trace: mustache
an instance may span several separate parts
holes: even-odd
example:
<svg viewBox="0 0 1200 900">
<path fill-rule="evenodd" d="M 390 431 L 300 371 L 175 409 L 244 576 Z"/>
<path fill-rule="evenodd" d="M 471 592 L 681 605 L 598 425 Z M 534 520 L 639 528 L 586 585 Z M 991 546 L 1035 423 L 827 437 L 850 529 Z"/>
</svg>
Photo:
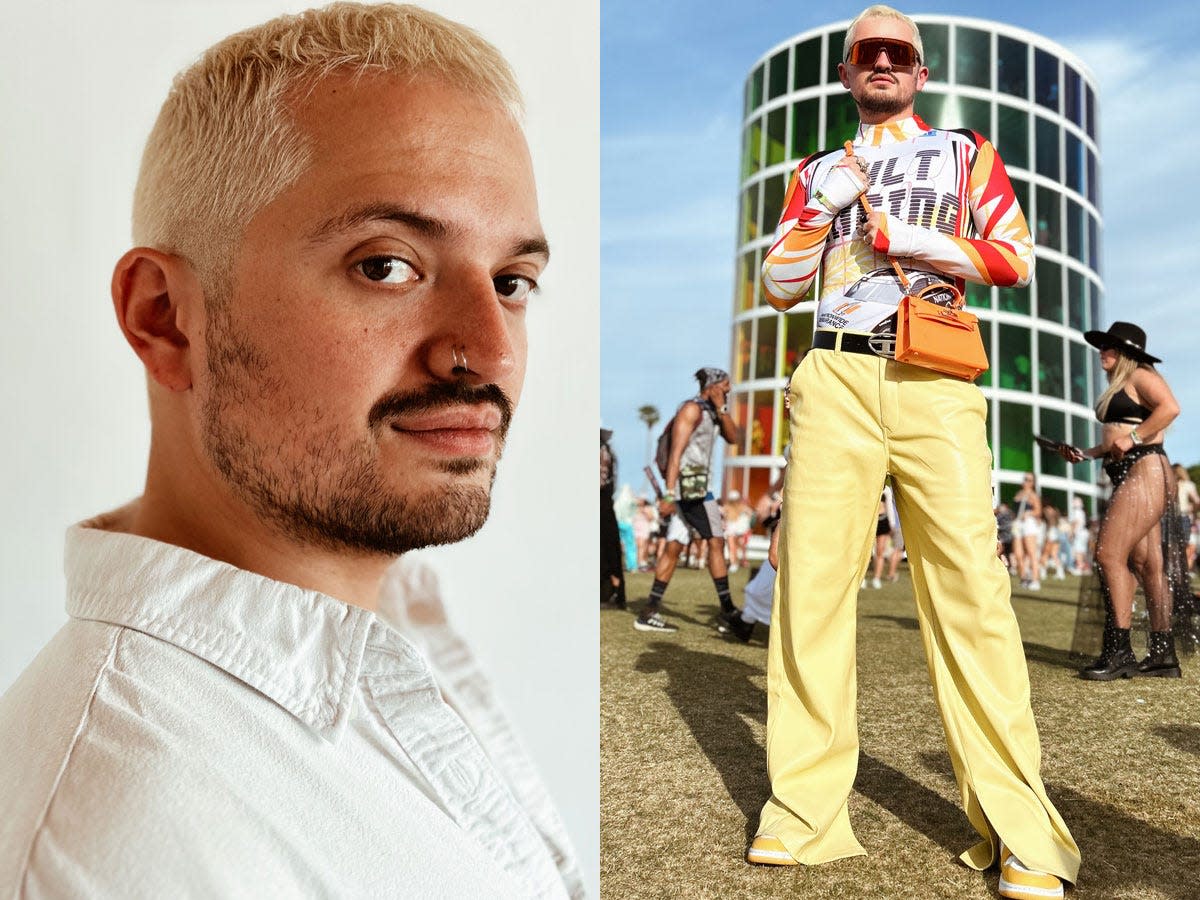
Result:
<svg viewBox="0 0 1200 900">
<path fill-rule="evenodd" d="M 447 382 L 438 382 L 419 390 L 387 394 L 373 405 L 368 416 L 368 424 L 374 429 L 385 420 L 410 413 L 419 413 L 453 406 L 491 404 L 497 408 L 501 415 L 499 433 L 502 439 L 506 434 L 513 416 L 514 404 L 505 392 L 495 383 L 475 386 L 461 380 Z"/>
</svg>

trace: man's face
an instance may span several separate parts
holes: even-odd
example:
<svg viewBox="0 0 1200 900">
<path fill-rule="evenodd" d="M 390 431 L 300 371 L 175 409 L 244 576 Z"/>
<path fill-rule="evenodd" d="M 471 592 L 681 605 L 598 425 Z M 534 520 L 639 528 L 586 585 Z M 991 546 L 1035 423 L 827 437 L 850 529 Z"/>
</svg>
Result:
<svg viewBox="0 0 1200 900">
<path fill-rule="evenodd" d="M 547 260 L 528 151 L 518 127 L 501 109 L 439 82 L 372 75 L 355 81 L 341 75 L 327 78 L 297 104 L 296 122 L 312 138 L 313 162 L 300 178 L 250 221 L 234 266 L 232 296 L 209 306 L 205 338 L 206 370 L 196 374 L 196 388 L 205 452 L 234 494 L 277 530 L 304 544 L 386 555 L 464 538 L 482 526 L 489 508 L 490 489 L 511 412 L 520 395 L 526 359 L 525 304 Z"/>
<path fill-rule="evenodd" d="M 879 115 L 894 116 L 910 113 L 916 93 L 922 89 L 928 77 L 928 69 L 922 65 L 898 66 L 885 51 L 877 54 L 874 59 L 861 65 L 839 63 L 839 72 L 843 85 L 849 89 L 857 104 L 866 112 Z M 912 29 L 902 20 L 890 17 L 868 17 L 857 24 L 850 44 L 869 38 L 889 38 L 913 44 Z"/>
</svg>

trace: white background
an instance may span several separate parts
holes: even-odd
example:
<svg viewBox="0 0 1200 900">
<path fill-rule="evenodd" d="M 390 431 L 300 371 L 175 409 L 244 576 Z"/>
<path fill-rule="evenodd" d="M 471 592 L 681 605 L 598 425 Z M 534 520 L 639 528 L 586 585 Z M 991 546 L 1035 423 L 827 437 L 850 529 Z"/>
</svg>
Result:
<svg viewBox="0 0 1200 900">
<path fill-rule="evenodd" d="M 174 74 L 225 35 L 311 3 L 258 0 L 108 0 L 102 3 L 23 3 L 1 0 L 6 46 L 0 57 L 0 469 L 0 506 L 5 518 L 0 545 L 0 691 L 5 690 L 65 619 L 61 560 L 63 531 L 69 524 L 125 502 L 140 493 L 150 438 L 143 370 L 117 329 L 108 295 L 112 265 L 129 245 L 129 213 L 141 148 Z M 555 796 L 573 838 L 592 896 L 599 895 L 599 726 L 596 444 L 598 414 L 599 190 L 599 15 L 597 1 L 555 4 L 537 0 L 434 0 L 423 5 L 479 29 L 512 62 L 528 103 L 527 125 L 552 260 L 529 314 L 530 354 L 526 387 L 498 478 L 491 521 L 477 537 L 459 546 L 427 553 L 441 574 L 452 619 L 475 646 Z"/>
</svg>

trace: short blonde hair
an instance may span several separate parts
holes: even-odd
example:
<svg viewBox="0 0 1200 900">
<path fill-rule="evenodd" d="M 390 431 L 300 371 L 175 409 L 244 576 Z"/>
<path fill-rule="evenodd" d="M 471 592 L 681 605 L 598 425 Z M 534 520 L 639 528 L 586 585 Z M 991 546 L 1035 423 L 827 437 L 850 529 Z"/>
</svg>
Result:
<svg viewBox="0 0 1200 900">
<path fill-rule="evenodd" d="M 913 44 L 917 52 L 919 65 L 924 63 L 923 43 L 917 24 L 908 16 L 889 6 L 878 4 L 869 7 L 859 14 L 852 22 L 845 32 L 842 59 L 843 63 L 847 60 L 853 43 L 851 39 L 858 24 L 866 18 L 893 18 L 904 22 L 911 28 L 913 36 Z"/>
<path fill-rule="evenodd" d="M 408 77 L 428 75 L 494 102 L 515 119 L 521 116 L 522 101 L 513 72 L 498 50 L 473 30 L 413 5 L 337 2 L 323 8 L 280 17 L 228 37 L 206 51 L 197 62 L 177 75 L 146 143 L 134 197 L 132 228 L 134 243 L 182 256 L 191 262 L 206 289 L 228 285 L 229 269 L 245 228 L 253 216 L 299 177 L 312 160 L 308 139 L 295 123 L 290 105 L 330 73 L 382 73 Z"/>
</svg>

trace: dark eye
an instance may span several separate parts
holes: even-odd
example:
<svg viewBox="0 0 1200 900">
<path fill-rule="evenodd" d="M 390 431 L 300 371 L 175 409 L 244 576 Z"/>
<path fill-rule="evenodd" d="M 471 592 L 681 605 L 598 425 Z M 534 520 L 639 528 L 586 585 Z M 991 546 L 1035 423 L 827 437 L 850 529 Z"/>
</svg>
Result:
<svg viewBox="0 0 1200 900">
<path fill-rule="evenodd" d="M 366 259 L 357 264 L 355 268 L 369 280 L 381 283 L 397 284 L 416 280 L 418 275 L 411 265 L 404 260 L 397 257 L 378 256 Z"/>
<path fill-rule="evenodd" d="M 537 284 L 533 279 L 519 275 L 508 274 L 495 277 L 493 281 L 498 296 L 509 302 L 521 302 L 526 300 L 529 294 L 537 289 Z"/>
</svg>

